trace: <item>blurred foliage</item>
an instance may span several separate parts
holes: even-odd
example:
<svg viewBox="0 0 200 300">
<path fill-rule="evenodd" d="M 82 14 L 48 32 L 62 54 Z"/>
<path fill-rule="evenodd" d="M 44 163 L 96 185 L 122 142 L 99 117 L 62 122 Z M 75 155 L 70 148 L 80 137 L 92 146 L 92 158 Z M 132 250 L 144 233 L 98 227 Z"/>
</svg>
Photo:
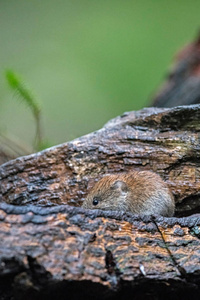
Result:
<svg viewBox="0 0 200 300">
<path fill-rule="evenodd" d="M 23 101 L 30 109 L 34 117 L 36 125 L 36 132 L 35 139 L 33 147 L 34 145 L 35 150 L 40 151 L 43 145 L 43 141 L 41 123 L 41 111 L 39 105 L 35 99 L 32 94 L 25 86 L 22 82 L 18 75 L 11 70 L 7 70 L 6 73 L 6 78 L 9 84 L 9 85 L 17 94 L 15 98 Z"/>
<path fill-rule="evenodd" d="M 35 129 L 33 125 L 34 115 L 30 116 L 25 107 L 20 106 L 12 99 L 13 95 L 9 91 L 3 76 L 3 70 L 9 68 L 16 70 L 33 86 L 35 91 L 44 100 L 41 104 L 43 108 L 43 122 L 45 133 L 55 144 L 69 140 L 99 128 L 110 119 L 126 111 L 139 109 L 149 104 L 151 97 L 163 78 L 174 54 L 187 43 L 195 37 L 199 29 L 199 21 L 200 1 L 194 0 L 189 1 L 183 0 L 172 1 L 156 0 L 124 0 L 79 0 L 75 1 L 69 0 L 41 0 L 18 0 L 0 0 L 0 34 L 1 38 L 0 65 L 2 72 L 0 79 L 0 128 L 5 127 L 7 131 L 12 133 L 31 145 Z"/>
<path fill-rule="evenodd" d="M 40 117 L 40 110 L 39 105 L 34 98 L 32 94 L 24 85 L 18 75 L 11 70 L 7 70 L 5 75 L 8 82 L 11 88 L 15 91 L 16 91 L 20 98 L 30 108 L 36 120 L 37 121 Z"/>
<path fill-rule="evenodd" d="M 0 164 L 1 164 L 13 158 L 20 156 L 29 154 L 38 151 L 42 150 L 50 146 L 50 143 L 46 140 L 43 137 L 41 125 L 41 110 L 36 100 L 33 96 L 31 91 L 27 89 L 22 81 L 19 77 L 19 75 L 15 73 L 11 70 L 6 70 L 5 76 L 10 87 L 15 93 L 14 99 L 22 101 L 25 105 L 29 107 L 34 117 L 36 128 L 35 140 L 31 147 L 24 142 L 17 138 L 11 135 L 10 133 L 0 130 Z"/>
</svg>

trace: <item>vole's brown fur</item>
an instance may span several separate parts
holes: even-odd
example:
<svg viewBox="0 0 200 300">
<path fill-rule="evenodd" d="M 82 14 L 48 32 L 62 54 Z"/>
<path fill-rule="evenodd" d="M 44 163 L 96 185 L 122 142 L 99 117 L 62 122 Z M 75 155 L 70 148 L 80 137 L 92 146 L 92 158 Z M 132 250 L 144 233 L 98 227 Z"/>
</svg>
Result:
<svg viewBox="0 0 200 300">
<path fill-rule="evenodd" d="M 83 204 L 83 208 L 94 209 L 124 211 L 136 214 L 157 214 L 165 216 L 173 216 L 175 207 L 173 195 L 171 193 L 166 183 L 162 180 L 160 176 L 150 171 L 135 171 L 130 173 L 115 175 L 108 175 L 99 180 L 91 190 Z"/>
</svg>

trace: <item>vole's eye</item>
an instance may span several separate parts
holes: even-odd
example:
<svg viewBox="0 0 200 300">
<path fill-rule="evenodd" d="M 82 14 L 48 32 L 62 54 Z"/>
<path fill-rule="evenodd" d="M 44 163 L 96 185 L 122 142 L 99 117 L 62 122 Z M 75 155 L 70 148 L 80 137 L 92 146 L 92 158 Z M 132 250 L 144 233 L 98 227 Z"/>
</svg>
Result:
<svg viewBox="0 0 200 300">
<path fill-rule="evenodd" d="M 99 202 L 99 201 L 98 197 L 94 197 L 93 200 L 93 205 L 96 206 Z"/>
</svg>

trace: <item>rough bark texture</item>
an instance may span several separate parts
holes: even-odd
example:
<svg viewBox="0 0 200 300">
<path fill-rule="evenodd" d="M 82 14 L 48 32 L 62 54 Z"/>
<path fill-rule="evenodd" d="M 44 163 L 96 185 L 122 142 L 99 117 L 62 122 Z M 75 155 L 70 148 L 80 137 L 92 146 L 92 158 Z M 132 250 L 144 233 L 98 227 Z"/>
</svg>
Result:
<svg viewBox="0 0 200 300">
<path fill-rule="evenodd" d="M 199 214 L 183 218 L 142 217 L 110 212 L 86 211 L 78 207 L 84 199 L 89 187 L 98 179 L 106 173 L 128 172 L 133 169 L 152 170 L 160 174 L 168 183 L 176 197 L 177 207 L 177 217 L 199 212 L 200 176 L 200 145 L 199 140 L 200 120 L 200 104 L 166 109 L 150 108 L 135 112 L 126 113 L 109 122 L 100 130 L 65 144 L 48 149 L 42 152 L 8 162 L 0 167 L 0 229 L 0 291 L 1 299 L 43 299 L 103 299 L 123 299 L 134 295 L 134 299 L 184 299 L 199 299 L 200 291 L 200 254 L 199 250 L 200 226 L 200 218 Z"/>
<path fill-rule="evenodd" d="M 139 299 L 180 299 L 198 299 L 200 289 L 200 257 L 199 253 L 200 243 L 200 214 L 191 218 L 165 218 L 148 216 L 144 217 L 125 215 L 118 213 L 97 211 L 84 211 L 83 209 L 66 206 L 58 206 L 54 208 L 39 208 L 35 206 L 21 207 L 16 207 L 5 204 L 0 204 L 1 231 L 0 258 L 0 277 L 6 281 L 0 286 L 1 294 L 5 288 L 4 296 L 8 299 L 13 294 L 19 299 L 81 299 L 125 299 L 129 297 Z M 12 289 L 9 288 L 12 282 Z"/>
<path fill-rule="evenodd" d="M 153 100 L 153 105 L 157 107 L 171 107 L 181 105 L 186 105 L 200 103 L 200 34 L 197 39 L 192 43 L 187 46 L 182 50 L 179 53 L 175 58 L 175 62 L 173 67 L 170 71 L 165 82 Z"/>
<path fill-rule="evenodd" d="M 200 118 L 200 105 L 184 106 L 171 109 L 163 109 L 149 108 L 136 112 L 126 113 L 107 123 L 105 127 L 98 131 L 82 137 L 71 142 L 66 143 L 29 156 L 19 158 L 2 165 L 0 169 L 0 201 L 18 205 L 33 204 L 47 205 L 66 204 L 78 206 L 82 203 L 89 187 L 104 174 L 130 171 L 134 169 L 143 170 L 152 170 L 158 173 L 167 181 L 175 196 L 177 204 L 184 200 L 190 211 L 194 205 L 199 205 L 198 201 L 191 201 L 189 197 L 198 200 L 200 187 L 200 146 L 199 142 Z"/>
</svg>

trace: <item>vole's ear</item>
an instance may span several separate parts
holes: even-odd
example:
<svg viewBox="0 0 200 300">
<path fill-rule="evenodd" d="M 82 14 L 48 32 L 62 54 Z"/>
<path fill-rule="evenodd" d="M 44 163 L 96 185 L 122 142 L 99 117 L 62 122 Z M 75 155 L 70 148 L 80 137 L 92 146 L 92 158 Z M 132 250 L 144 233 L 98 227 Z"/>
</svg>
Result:
<svg viewBox="0 0 200 300">
<path fill-rule="evenodd" d="M 128 192 L 128 187 L 125 182 L 121 181 L 122 180 L 118 180 L 116 181 L 115 181 L 111 187 L 113 190 L 118 190 L 122 192 Z"/>
</svg>

